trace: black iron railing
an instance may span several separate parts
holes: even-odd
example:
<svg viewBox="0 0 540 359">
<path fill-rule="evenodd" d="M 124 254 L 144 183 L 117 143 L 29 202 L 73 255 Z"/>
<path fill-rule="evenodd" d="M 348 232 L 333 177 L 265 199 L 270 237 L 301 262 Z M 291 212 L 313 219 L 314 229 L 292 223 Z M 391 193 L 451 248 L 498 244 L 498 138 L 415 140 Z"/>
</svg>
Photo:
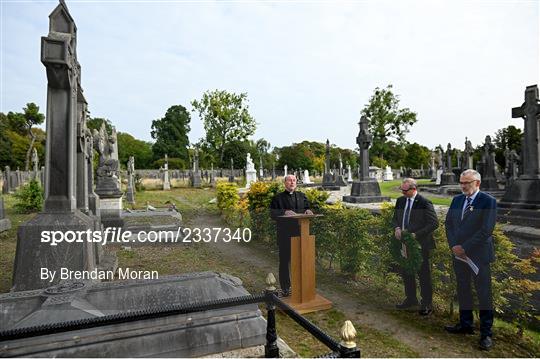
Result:
<svg viewBox="0 0 540 359">
<path fill-rule="evenodd" d="M 251 295 L 233 298 L 216 300 L 195 304 L 189 304 L 169 305 L 159 308 L 143 309 L 135 311 L 77 320 L 9 330 L 0 332 L 0 342 L 10 340 L 26 338 L 91 328 L 114 324 L 118 324 L 181 314 L 185 314 L 210 310 L 226 308 L 250 304 L 266 303 L 267 313 L 267 328 L 265 350 L 265 356 L 273 358 L 279 357 L 279 349 L 277 343 L 276 318 L 275 313 L 277 307 L 306 330 L 332 351 L 322 356 L 327 357 L 360 357 L 360 350 L 355 346 L 351 348 L 336 341 L 315 325 L 301 315 L 278 297 L 276 290 L 265 290 L 264 294 Z"/>
</svg>

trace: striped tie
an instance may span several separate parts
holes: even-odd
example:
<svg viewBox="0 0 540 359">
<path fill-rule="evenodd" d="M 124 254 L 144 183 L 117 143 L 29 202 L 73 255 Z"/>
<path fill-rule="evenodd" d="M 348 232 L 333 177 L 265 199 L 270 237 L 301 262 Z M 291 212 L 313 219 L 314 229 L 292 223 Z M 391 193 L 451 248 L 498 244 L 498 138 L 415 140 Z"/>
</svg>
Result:
<svg viewBox="0 0 540 359">
<path fill-rule="evenodd" d="M 469 197 L 466 198 L 467 202 L 467 203 L 463 211 L 462 216 L 462 221 L 469 215 L 471 211 L 470 212 L 472 205 L 471 207 L 472 199 Z"/>
</svg>

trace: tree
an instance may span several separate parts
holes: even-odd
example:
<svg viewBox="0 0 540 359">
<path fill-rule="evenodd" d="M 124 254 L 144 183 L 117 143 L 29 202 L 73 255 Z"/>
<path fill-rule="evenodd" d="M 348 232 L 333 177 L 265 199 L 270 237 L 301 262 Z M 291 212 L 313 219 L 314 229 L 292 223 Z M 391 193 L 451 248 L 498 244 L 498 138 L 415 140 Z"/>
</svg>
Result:
<svg viewBox="0 0 540 359">
<path fill-rule="evenodd" d="M 95 130 L 99 131 L 103 122 L 105 123 L 105 128 L 108 134 L 111 135 L 112 133 L 112 128 L 113 126 L 111 121 L 105 118 L 99 118 L 95 117 L 97 118 L 89 118 L 87 121 L 87 128 L 91 130 Z"/>
<path fill-rule="evenodd" d="M 153 160 L 152 144 L 135 138 L 131 134 L 119 132 L 117 134 L 119 163 L 124 166 L 125 166 L 130 156 L 134 156 L 135 160 L 135 168 L 151 168 Z"/>
<path fill-rule="evenodd" d="M 179 105 L 175 105 L 168 108 L 163 118 L 152 121 L 151 137 L 156 140 L 152 148 L 153 153 L 156 160 L 164 157 L 166 153 L 170 157 L 179 158 L 185 163 L 189 163 L 189 157 L 188 153 L 189 141 L 188 134 L 190 130 L 190 115 L 184 106 Z"/>
<path fill-rule="evenodd" d="M 417 169 L 424 165 L 428 167 L 430 162 L 431 156 L 430 150 L 428 148 L 417 143 L 413 143 L 405 146 L 406 155 L 404 159 L 403 158 L 403 163 L 404 167 L 413 169 Z"/>
<path fill-rule="evenodd" d="M 197 111 L 204 124 L 206 133 L 205 142 L 207 142 L 210 148 L 218 154 L 221 166 L 228 166 L 224 161 L 225 151 L 227 144 L 237 141 L 244 141 L 256 131 L 256 122 L 249 113 L 249 108 L 247 104 L 247 93 L 236 94 L 228 92 L 224 90 L 205 91 L 201 100 L 193 100 L 191 104 L 193 108 L 193 111 Z"/>
<path fill-rule="evenodd" d="M 409 128 L 417 122 L 416 113 L 407 108 L 399 109 L 399 96 L 392 93 L 392 85 L 388 85 L 385 89 L 376 88 L 373 95 L 365 106 L 361 112 L 361 116 L 366 116 L 369 121 L 369 128 L 373 136 L 373 143 L 370 152 L 379 157 L 384 158 L 384 150 L 387 140 L 394 139 L 401 145 L 405 143 L 405 135 L 409 132 Z"/>
</svg>

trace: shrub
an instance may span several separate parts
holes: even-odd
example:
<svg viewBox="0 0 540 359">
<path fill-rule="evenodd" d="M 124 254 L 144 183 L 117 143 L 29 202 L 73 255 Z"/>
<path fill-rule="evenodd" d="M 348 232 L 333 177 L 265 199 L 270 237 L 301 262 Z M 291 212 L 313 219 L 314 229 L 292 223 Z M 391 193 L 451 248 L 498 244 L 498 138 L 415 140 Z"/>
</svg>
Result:
<svg viewBox="0 0 540 359">
<path fill-rule="evenodd" d="M 27 213 L 41 211 L 43 204 L 43 190 L 37 180 L 33 179 L 29 183 L 25 185 L 17 191 L 14 195 L 16 202 L 14 206 L 16 210 L 20 213 Z"/>
<path fill-rule="evenodd" d="M 233 209 L 236 203 L 239 202 L 240 198 L 238 194 L 238 188 L 236 183 L 232 183 L 224 181 L 219 181 L 216 186 L 217 198 L 217 204 L 218 208 L 224 211 L 231 209 Z"/>
</svg>

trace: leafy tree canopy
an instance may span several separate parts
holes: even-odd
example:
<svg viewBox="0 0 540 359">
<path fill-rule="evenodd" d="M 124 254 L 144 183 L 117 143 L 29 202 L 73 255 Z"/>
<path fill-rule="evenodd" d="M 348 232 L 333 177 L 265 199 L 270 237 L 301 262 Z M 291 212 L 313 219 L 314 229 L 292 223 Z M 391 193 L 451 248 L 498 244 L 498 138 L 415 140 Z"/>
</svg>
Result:
<svg viewBox="0 0 540 359">
<path fill-rule="evenodd" d="M 225 159 L 225 154 L 228 146 L 232 143 L 239 143 L 247 140 L 256 130 L 256 122 L 249 112 L 247 93 L 236 94 L 228 92 L 224 90 L 205 91 L 200 100 L 193 100 L 191 104 L 193 108 L 193 111 L 197 111 L 200 118 L 202 119 L 206 133 L 205 140 L 209 148 L 217 154 L 222 167 L 228 167 L 229 163 Z"/>
<path fill-rule="evenodd" d="M 172 158 L 179 158 L 185 163 L 189 162 L 188 150 L 189 144 L 188 134 L 190 130 L 190 125 L 191 118 L 189 113 L 184 106 L 178 105 L 170 107 L 163 118 L 152 121 L 151 137 L 156 140 L 152 148 L 154 159 L 164 158 L 165 154 Z"/>
</svg>

